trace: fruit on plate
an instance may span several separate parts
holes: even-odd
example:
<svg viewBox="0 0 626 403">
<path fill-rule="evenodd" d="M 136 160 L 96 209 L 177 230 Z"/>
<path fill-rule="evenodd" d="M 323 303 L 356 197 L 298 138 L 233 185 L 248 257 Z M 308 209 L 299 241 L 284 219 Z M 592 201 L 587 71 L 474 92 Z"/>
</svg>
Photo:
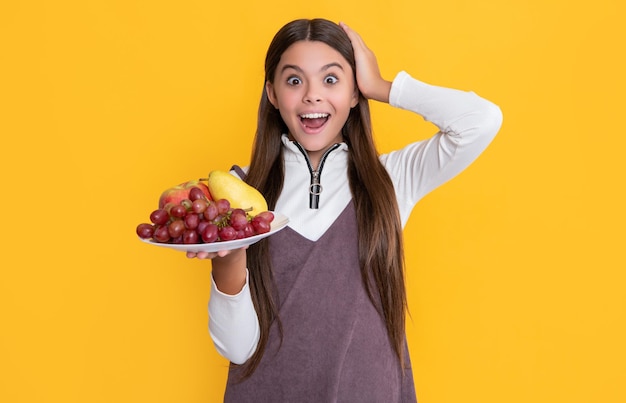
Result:
<svg viewBox="0 0 626 403">
<path fill-rule="evenodd" d="M 207 184 L 199 180 L 190 180 L 165 190 L 160 197 L 158 206 L 160 210 L 168 204 L 176 205 L 181 203 L 184 200 L 190 199 L 190 192 L 192 188 L 196 187 L 200 189 L 207 199 L 212 200 L 212 197 Z"/>
<path fill-rule="evenodd" d="M 267 210 L 267 203 L 261 193 L 246 183 L 227 172 L 214 171 L 209 174 L 209 179 L 192 180 L 168 189 L 160 195 L 158 208 L 149 215 L 150 222 L 139 223 L 135 231 L 140 238 L 159 243 L 185 244 L 211 243 L 246 238 L 270 232 L 274 214 Z"/>
<path fill-rule="evenodd" d="M 229 201 L 232 208 L 238 208 L 243 209 L 252 217 L 260 213 L 268 210 L 268 206 L 266 201 L 262 194 L 255 188 L 246 183 L 242 180 L 226 171 L 214 170 L 209 173 L 207 181 L 208 188 L 210 193 L 215 200 L 221 199 L 225 199 Z"/>
</svg>

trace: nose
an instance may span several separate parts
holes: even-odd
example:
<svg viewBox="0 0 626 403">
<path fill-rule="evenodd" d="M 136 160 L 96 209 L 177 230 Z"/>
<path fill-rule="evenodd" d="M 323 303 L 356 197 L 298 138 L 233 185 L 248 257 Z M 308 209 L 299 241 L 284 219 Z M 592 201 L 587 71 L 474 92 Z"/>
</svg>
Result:
<svg viewBox="0 0 626 403">
<path fill-rule="evenodd" d="M 303 101 L 306 103 L 317 103 L 323 100 L 322 95 L 320 90 L 318 86 L 311 84 L 309 84 L 306 88 L 304 95 Z"/>
</svg>

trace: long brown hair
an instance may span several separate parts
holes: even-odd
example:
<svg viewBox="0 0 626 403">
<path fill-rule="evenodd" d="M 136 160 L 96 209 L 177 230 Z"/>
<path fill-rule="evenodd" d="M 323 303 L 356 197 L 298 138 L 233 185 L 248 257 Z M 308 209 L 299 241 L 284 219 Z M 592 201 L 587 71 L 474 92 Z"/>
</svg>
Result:
<svg viewBox="0 0 626 403">
<path fill-rule="evenodd" d="M 371 301 L 384 319 L 391 344 L 400 361 L 404 367 L 405 316 L 407 307 L 404 280 L 404 266 L 401 223 L 393 186 L 387 171 L 381 163 L 373 139 L 368 100 L 360 94 L 358 105 L 352 109 L 341 132 L 349 150 L 348 177 L 357 215 L 359 255 L 363 283 Z M 249 171 L 246 181 L 261 191 L 267 200 L 270 209 L 274 208 L 283 186 L 284 171 L 281 135 L 288 130 L 279 113 L 271 104 L 264 89 L 262 94 L 258 114 L 258 123 Z M 259 364 L 268 341 L 270 326 L 276 320 L 282 339 L 282 331 L 275 294 L 267 239 L 249 247 L 247 254 L 252 298 L 260 322 L 260 338 L 257 349 L 253 355 L 243 366 L 242 378 L 250 376 Z M 320 41 L 337 50 L 350 64 L 354 73 L 356 69 L 352 45 L 347 35 L 336 23 L 322 19 L 302 20 L 291 21 L 278 31 L 270 45 L 265 59 L 265 80 L 272 82 L 282 54 L 294 43 L 300 41 Z"/>
</svg>

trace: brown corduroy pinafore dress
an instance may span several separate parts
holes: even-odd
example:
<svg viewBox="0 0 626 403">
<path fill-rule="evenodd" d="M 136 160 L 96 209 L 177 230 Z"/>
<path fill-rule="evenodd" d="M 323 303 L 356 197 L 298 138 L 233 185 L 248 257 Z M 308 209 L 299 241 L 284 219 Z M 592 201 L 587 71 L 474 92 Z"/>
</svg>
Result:
<svg viewBox="0 0 626 403">
<path fill-rule="evenodd" d="M 272 326 L 269 341 L 261 363 L 251 377 L 240 381 L 237 365 L 231 365 L 224 400 L 230 403 L 283 403 L 325 403 L 329 402 L 348 403 L 400 403 L 417 402 L 408 352 L 405 345 L 406 368 L 403 375 L 399 362 L 390 344 L 383 319 L 368 297 L 363 285 L 359 265 L 357 239 L 357 226 L 354 206 L 351 201 L 338 218 L 319 240 L 310 241 L 288 227 L 269 237 L 276 286 L 278 291 L 279 311 L 284 333 L 281 343 L 277 326 Z"/>
</svg>

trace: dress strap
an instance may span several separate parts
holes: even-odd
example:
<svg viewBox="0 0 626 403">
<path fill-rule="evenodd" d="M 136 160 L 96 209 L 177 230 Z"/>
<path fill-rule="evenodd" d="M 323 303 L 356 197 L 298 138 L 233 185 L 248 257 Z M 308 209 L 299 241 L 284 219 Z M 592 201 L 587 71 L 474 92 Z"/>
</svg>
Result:
<svg viewBox="0 0 626 403">
<path fill-rule="evenodd" d="M 231 167 L 231 171 L 233 171 L 243 180 L 245 179 L 247 175 L 239 165 L 234 165 Z"/>
</svg>

